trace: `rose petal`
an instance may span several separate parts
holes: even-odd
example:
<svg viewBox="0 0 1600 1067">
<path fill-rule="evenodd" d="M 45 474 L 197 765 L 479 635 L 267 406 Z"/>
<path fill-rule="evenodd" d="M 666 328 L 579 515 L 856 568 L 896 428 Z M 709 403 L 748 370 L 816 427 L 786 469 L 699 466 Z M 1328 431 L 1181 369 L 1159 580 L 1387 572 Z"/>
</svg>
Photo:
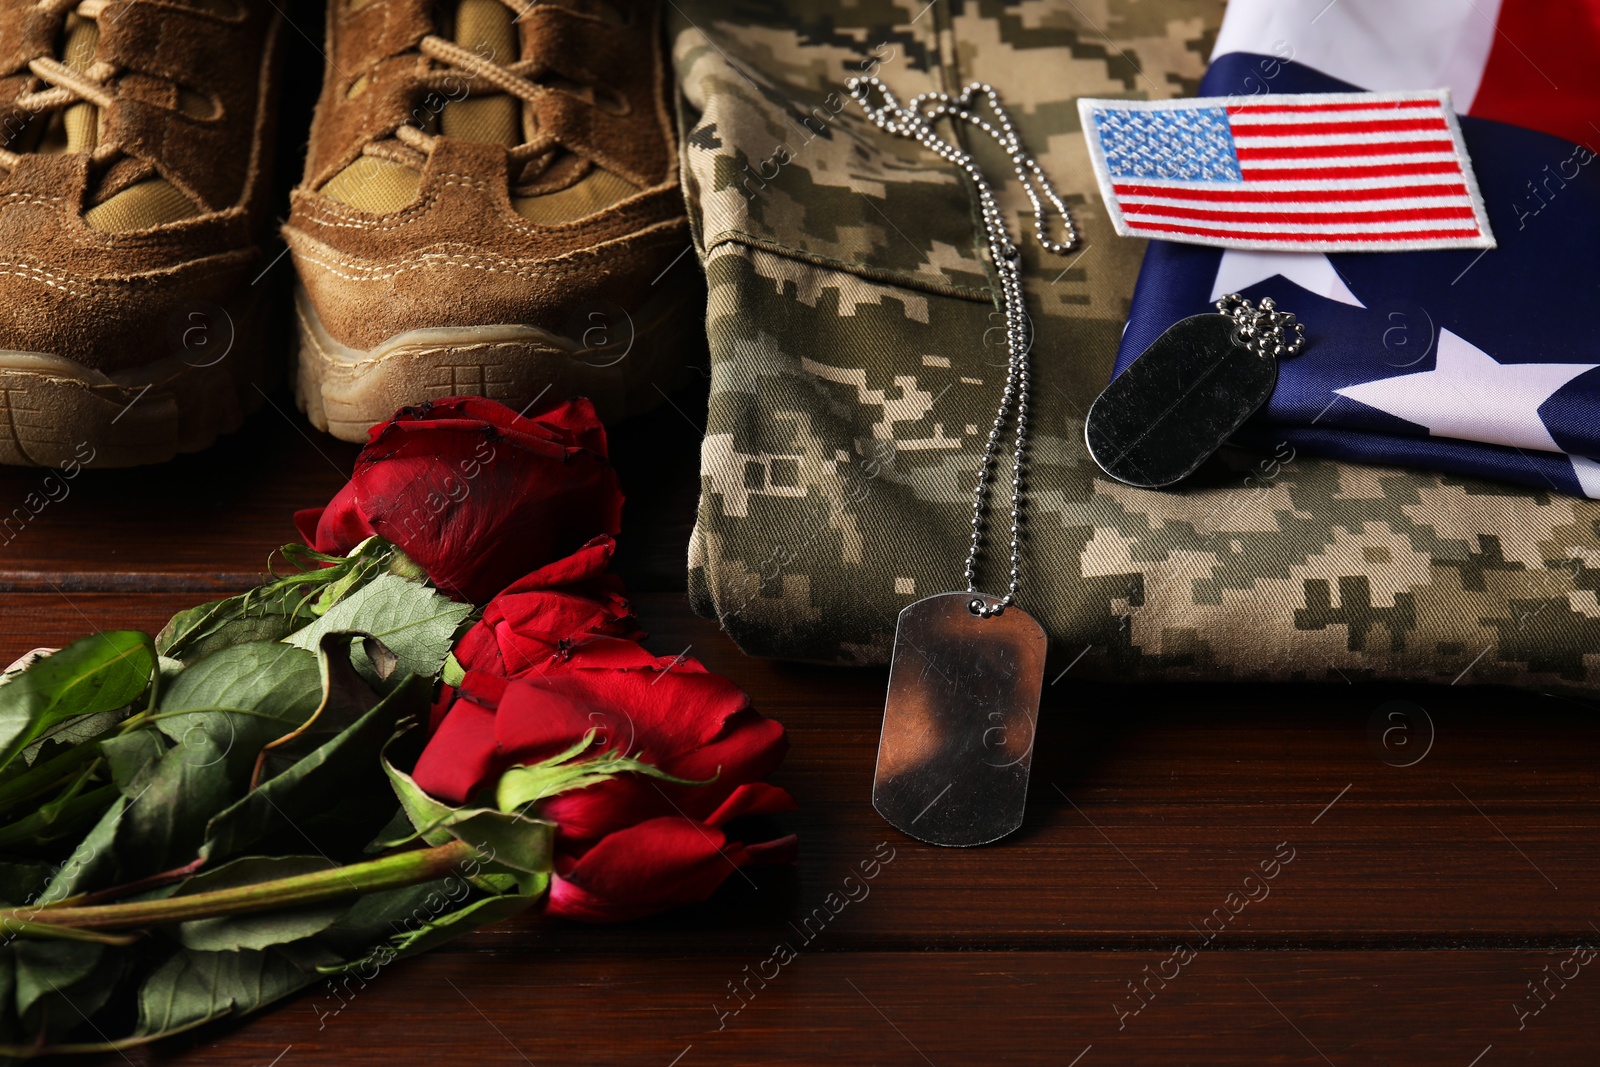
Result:
<svg viewBox="0 0 1600 1067">
<path fill-rule="evenodd" d="M 792 797 L 782 788 L 763 782 L 751 782 L 738 787 L 704 821 L 710 825 L 721 826 L 734 819 L 754 815 L 773 814 L 795 810 L 797 806 Z"/>
<path fill-rule="evenodd" d="M 609 711 L 572 698 L 558 687 L 543 686 L 534 681 L 513 682 L 506 687 L 495 716 L 497 763 L 496 777 L 510 766 L 535 764 L 573 746 L 591 730 L 610 731 L 617 725 Z"/>
<path fill-rule="evenodd" d="M 495 713 L 466 699 L 457 699 L 423 751 L 412 774 L 417 785 L 430 795 L 455 805 L 463 804 L 486 784 L 496 780 Z"/>
<path fill-rule="evenodd" d="M 550 915 L 598 923 L 619 922 L 705 899 L 749 856 L 742 843 L 729 844 L 722 831 L 677 815 L 650 820 L 609 835 L 552 877 L 546 911 Z"/>
<path fill-rule="evenodd" d="M 608 535 L 600 535 L 591 539 L 570 555 L 537 568 L 505 589 L 503 595 L 511 595 L 524 592 L 569 586 L 594 579 L 604 574 L 615 552 L 616 540 Z"/>
</svg>

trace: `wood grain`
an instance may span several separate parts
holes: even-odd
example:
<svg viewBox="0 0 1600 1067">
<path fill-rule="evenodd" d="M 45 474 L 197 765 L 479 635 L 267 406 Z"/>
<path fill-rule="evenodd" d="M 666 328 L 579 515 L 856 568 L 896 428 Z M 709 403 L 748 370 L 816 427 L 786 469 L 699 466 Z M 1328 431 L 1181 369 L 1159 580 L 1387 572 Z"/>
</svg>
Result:
<svg viewBox="0 0 1600 1067">
<path fill-rule="evenodd" d="M 63 471 L 0 466 L 0 591 L 186 591 L 215 596 L 253 585 L 266 568 L 270 552 L 297 537 L 292 519 L 295 510 L 322 504 L 347 480 L 357 448 L 313 431 L 284 396 L 276 396 L 239 431 L 221 438 L 212 449 L 156 467 L 121 470 L 84 469 L 71 479 Z"/>
<path fill-rule="evenodd" d="M 1600 981 L 1593 961 L 1560 989 L 1519 1029 L 1515 1006 L 1537 1006 L 1526 985 L 1561 967 L 1571 951 L 1201 952 L 1164 985 L 1152 978 L 1140 1012 L 1129 985 L 1160 969 L 1169 952 L 1064 952 L 838 953 L 800 948 L 788 964 L 764 966 L 772 945 L 737 954 L 439 953 L 393 965 L 363 989 L 317 990 L 225 1034 L 178 1039 L 157 1052 L 130 1052 L 133 1063 L 231 1065 L 309 1067 L 389 1062 L 506 1065 L 697 1067 L 712 1064 L 812 1067 L 824 1063 L 895 1065 L 1032 1064 L 1071 1067 L 1208 1063 L 1373 1066 L 1399 1064 L 1500 1065 L 1592 1062 L 1593 1030 L 1587 1024 L 1600 1004 Z"/>
</svg>

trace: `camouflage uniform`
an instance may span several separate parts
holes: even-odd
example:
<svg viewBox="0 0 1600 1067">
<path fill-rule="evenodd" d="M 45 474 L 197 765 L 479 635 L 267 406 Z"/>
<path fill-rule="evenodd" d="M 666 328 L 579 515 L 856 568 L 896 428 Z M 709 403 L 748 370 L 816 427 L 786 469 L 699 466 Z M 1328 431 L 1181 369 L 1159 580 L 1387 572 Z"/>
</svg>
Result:
<svg viewBox="0 0 1600 1067">
<path fill-rule="evenodd" d="M 1064 258 L 1044 252 L 1032 238 L 1024 197 L 991 144 L 971 142 L 1021 239 L 1034 334 L 1034 423 L 1021 603 L 1050 633 L 1056 672 L 1072 664 L 1076 676 L 1270 680 L 1410 679 L 1585 686 L 1600 639 L 1600 504 L 1468 479 L 1229 449 L 1180 491 L 1135 490 L 1104 477 L 1085 453 L 1082 416 L 1108 377 L 1144 245 L 1114 235 L 1095 189 L 1074 103 L 1078 95 L 1143 99 L 1194 95 L 1221 18 L 1221 5 L 1193 0 L 809 0 L 759 5 L 672 0 L 672 44 L 683 100 L 682 164 L 694 235 L 708 278 L 712 385 L 702 461 L 703 492 L 689 559 L 693 601 L 751 654 L 863 664 L 887 661 L 897 612 L 917 597 L 961 588 L 972 484 L 1005 375 L 1004 323 L 982 247 L 976 196 L 964 176 L 912 142 L 877 131 L 844 91 L 848 76 L 876 73 L 900 95 L 989 81 L 1076 216 L 1083 243 Z M 981 588 L 1004 590 L 1006 559 L 996 551 L 983 562 Z"/>
</svg>

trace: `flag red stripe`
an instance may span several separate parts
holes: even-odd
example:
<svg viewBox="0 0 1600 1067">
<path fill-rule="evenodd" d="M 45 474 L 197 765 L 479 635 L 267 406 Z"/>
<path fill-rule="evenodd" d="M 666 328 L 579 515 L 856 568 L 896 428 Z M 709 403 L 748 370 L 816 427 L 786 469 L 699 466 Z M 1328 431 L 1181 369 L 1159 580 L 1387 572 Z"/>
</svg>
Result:
<svg viewBox="0 0 1600 1067">
<path fill-rule="evenodd" d="M 1469 196 L 1467 187 L 1461 182 L 1442 184 L 1418 185 L 1396 185 L 1337 190 L 1321 189 L 1306 190 L 1190 189 L 1134 184 L 1117 184 L 1113 187 L 1117 196 L 1156 197 L 1198 201 L 1246 202 L 1320 202 L 1334 197 L 1342 201 L 1381 200 L 1429 196 Z"/>
<path fill-rule="evenodd" d="M 1362 212 L 1343 210 L 1292 213 L 1244 212 L 1216 209 L 1134 204 L 1123 206 L 1124 216 L 1152 215 L 1173 218 L 1223 222 L 1280 223 L 1287 225 L 1349 222 L 1353 224 L 1372 222 L 1443 220 L 1474 220 L 1472 207 L 1433 207 L 1373 210 Z"/>
<path fill-rule="evenodd" d="M 1331 103 L 1265 104 L 1237 105 L 1226 108 L 1228 114 L 1249 114 L 1275 112 L 1310 111 L 1328 111 L 1332 112 L 1396 110 L 1440 109 L 1441 105 L 1438 100 L 1423 99 L 1421 100 Z"/>
<path fill-rule="evenodd" d="M 1237 147 L 1236 153 L 1239 160 L 1291 159 L 1387 155 L 1396 155 L 1420 152 L 1453 152 L 1455 146 L 1451 139 L 1420 141 L 1401 141 L 1364 144 L 1342 144 L 1299 146 L 1280 146 L 1253 148 Z"/>
<path fill-rule="evenodd" d="M 1232 229 L 1136 222 L 1130 224 L 1136 230 L 1271 242 L 1324 242 L 1373 243 L 1389 241 L 1409 241 L 1426 239 L 1473 238 L 1481 236 L 1477 228 L 1418 230 L 1382 233 L 1298 233 L 1287 231 L 1281 233 L 1243 232 Z"/>
<path fill-rule="evenodd" d="M 1230 127 L 1235 136 L 1279 136 L 1322 135 L 1424 131 L 1448 131 L 1448 124 L 1439 117 L 1347 122 L 1325 122 L 1242 124 Z"/>
<path fill-rule="evenodd" d="M 1462 174 L 1459 164 L 1453 161 L 1435 161 L 1423 163 L 1397 163 L 1331 168 L 1322 167 L 1290 168 L 1241 168 L 1241 175 L 1246 180 L 1307 180 L 1382 177 L 1433 174 Z"/>
</svg>

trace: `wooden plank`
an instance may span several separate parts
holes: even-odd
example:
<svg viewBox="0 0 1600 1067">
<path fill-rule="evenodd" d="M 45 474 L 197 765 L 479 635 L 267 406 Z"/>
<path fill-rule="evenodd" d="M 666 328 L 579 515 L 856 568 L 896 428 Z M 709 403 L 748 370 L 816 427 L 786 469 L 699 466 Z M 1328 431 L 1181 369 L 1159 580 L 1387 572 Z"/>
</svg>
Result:
<svg viewBox="0 0 1600 1067">
<path fill-rule="evenodd" d="M 1571 951 L 1339 952 L 1199 952 L 1185 965 L 1169 964 L 1170 952 L 829 953 L 799 947 L 781 967 L 764 942 L 737 953 L 651 956 L 578 953 L 441 952 L 389 966 L 364 987 L 318 988 L 240 1027 L 179 1038 L 159 1051 L 130 1051 L 130 1062 L 301 1067 L 404 1063 L 613 1065 L 623 1063 L 676 1067 L 729 1063 L 808 1067 L 821 1063 L 852 1065 L 1048 1064 L 1054 1067 L 1220 1063 L 1375 1065 L 1422 1063 L 1464 1067 L 1592 1062 L 1592 1019 L 1600 1003 L 1597 963 L 1579 966 Z M 1545 1001 L 1535 1000 L 1527 984 L 1549 981 Z M 1548 978 L 1563 967 L 1571 979 Z"/>
<path fill-rule="evenodd" d="M 214 596 L 253 584 L 266 567 L 269 553 L 297 536 L 291 519 L 295 510 L 324 503 L 347 479 L 357 449 L 312 430 L 281 394 L 250 418 L 241 430 L 220 439 L 213 448 L 157 467 L 116 470 L 81 469 L 71 479 L 60 469 L 0 467 L 0 591 L 140 591 L 183 590 Z"/>
<path fill-rule="evenodd" d="M 1297 852 L 1265 898 L 1222 925 L 1217 941 L 1237 946 L 1558 945 L 1592 933 L 1600 891 L 1600 809 L 1592 769 L 1600 755 L 1600 722 L 1585 706 L 1532 694 L 1415 687 L 1120 687 L 1070 684 L 1052 687 L 1043 713 L 1027 821 L 1019 833 L 998 847 L 951 851 L 911 842 L 881 822 L 868 804 L 884 672 L 812 668 L 747 659 L 710 622 L 690 615 L 680 593 L 649 593 L 636 599 L 658 653 L 687 652 L 732 677 L 789 730 L 793 749 L 773 779 L 793 791 L 801 810 L 779 820 L 801 836 L 803 860 L 796 869 L 734 877 L 711 904 L 615 931 L 512 925 L 494 935 L 500 945 L 676 951 L 691 946 L 720 947 L 778 934 L 813 912 L 882 841 L 899 855 L 873 893 L 883 905 L 849 911 L 828 927 L 830 949 L 957 947 L 1121 947 L 1157 944 L 1202 925 L 1284 841 Z M 188 595 L 45 594 L 0 594 L 0 658 L 68 640 L 97 628 L 154 627 L 198 598 Z M 1391 766 L 1369 740 L 1369 726 L 1387 701 L 1410 698 L 1420 753 L 1425 711 L 1436 735 L 1430 750 L 1412 767 Z"/>
<path fill-rule="evenodd" d="M 28 593 L 0 592 L 0 668 L 36 647 L 56 648 L 100 630 L 136 629 L 155 634 L 173 614 L 208 599 L 243 591 L 248 585 L 209 592 L 186 592 L 155 594 L 97 593 L 57 591 Z"/>
</svg>

